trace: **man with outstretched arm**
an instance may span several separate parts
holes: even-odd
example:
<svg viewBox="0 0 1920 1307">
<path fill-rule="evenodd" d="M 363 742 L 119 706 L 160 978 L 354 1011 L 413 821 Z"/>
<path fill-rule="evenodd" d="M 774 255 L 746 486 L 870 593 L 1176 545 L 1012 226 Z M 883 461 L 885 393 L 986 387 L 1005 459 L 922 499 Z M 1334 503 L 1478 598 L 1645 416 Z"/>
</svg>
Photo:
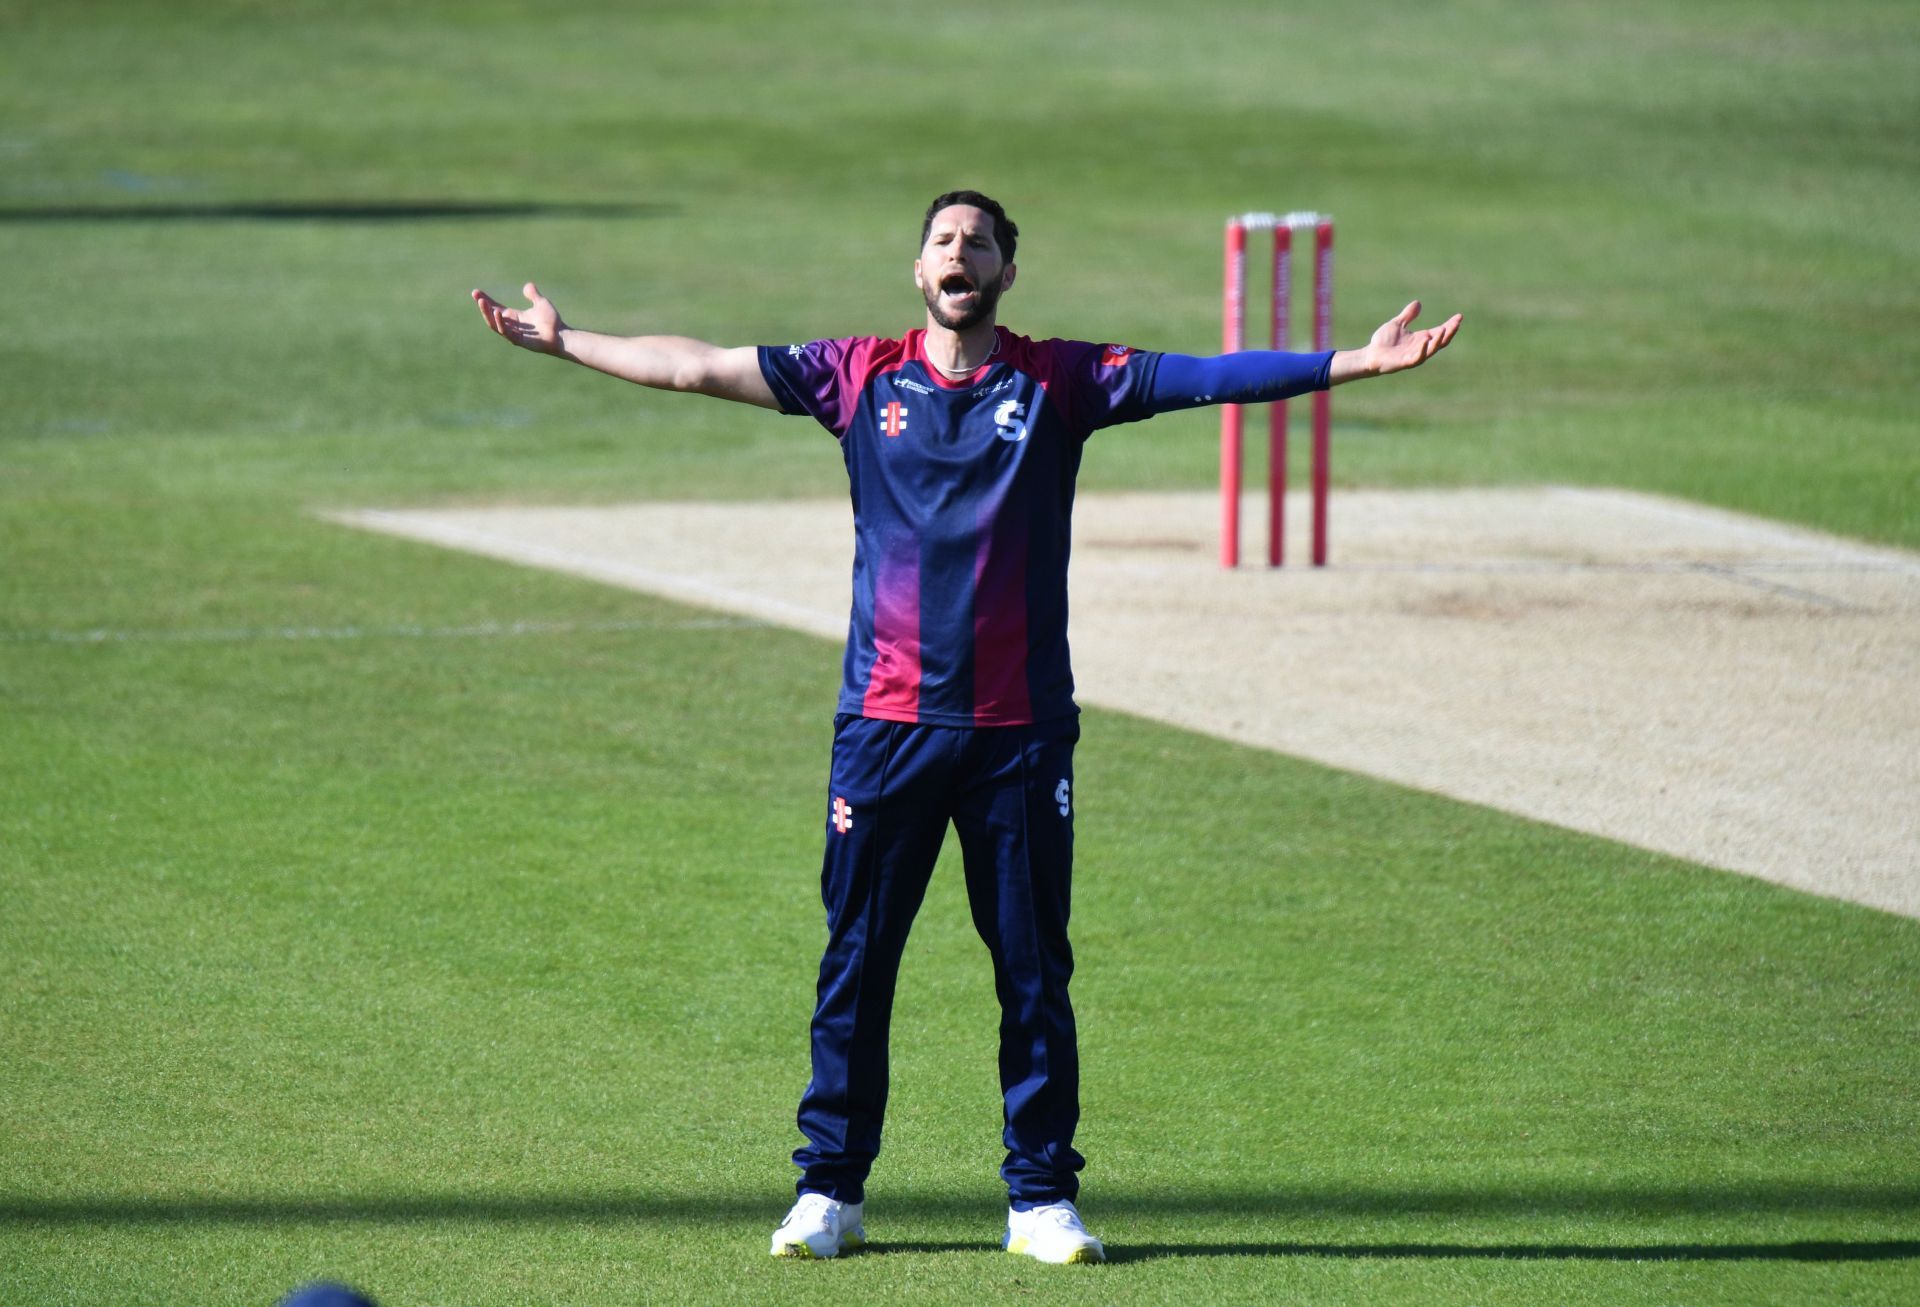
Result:
<svg viewBox="0 0 1920 1307">
<path fill-rule="evenodd" d="M 1079 734 L 1067 645 L 1067 571 L 1074 483 L 1085 440 L 1099 428 L 1203 404 L 1264 402 L 1417 366 L 1453 340 L 1461 317 L 1416 331 L 1417 300 L 1380 327 L 1362 349 L 1303 354 L 1251 351 L 1211 358 L 1147 352 L 1116 344 L 1026 339 L 996 325 L 998 300 L 1015 283 L 1017 228 L 997 202 L 975 191 L 942 194 L 927 210 L 913 276 L 925 304 L 925 326 L 898 339 L 838 338 L 780 347 L 724 348 L 684 337 L 613 337 L 571 328 L 531 282 L 524 310 L 472 293 L 489 327 L 513 343 L 654 388 L 696 392 L 814 418 L 838 439 L 849 476 L 856 530 L 852 613 L 832 749 L 822 881 L 828 929 L 811 1029 L 812 1077 L 799 1106 L 798 1199 L 772 1238 L 775 1256 L 830 1257 L 864 1242 L 864 1184 L 879 1146 L 888 1085 L 888 1028 L 901 953 L 949 823 L 959 832 L 972 919 L 990 953 L 1002 1017 L 1000 1035 L 1009 1251 L 1056 1263 L 1101 1262 L 1105 1253 L 1074 1207 L 1083 1160 L 1072 1146 L 1080 1107 L 1068 930 L 1073 832 L 1072 754 Z"/>
</svg>

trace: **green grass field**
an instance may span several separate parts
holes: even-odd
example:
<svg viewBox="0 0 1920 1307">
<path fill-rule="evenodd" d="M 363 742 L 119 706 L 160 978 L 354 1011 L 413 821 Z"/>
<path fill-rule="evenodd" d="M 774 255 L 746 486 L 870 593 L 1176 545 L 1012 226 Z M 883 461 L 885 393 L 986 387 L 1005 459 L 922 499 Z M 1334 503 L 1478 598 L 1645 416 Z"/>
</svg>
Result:
<svg viewBox="0 0 1920 1307">
<path fill-rule="evenodd" d="M 1908 4 L 1396 5 L 1311 12 L 1225 3 L 724 5 L 0 4 L 0 239 L 13 305 L 0 367 L 0 1303 L 269 1302 L 296 1282 L 331 1275 L 401 1304 L 659 1301 L 1913 1302 L 1920 1285 L 1920 924 L 1108 713 L 1089 713 L 1081 746 L 1076 1000 L 1084 1036 L 1086 1211 L 1115 1254 L 1106 1268 L 1045 1268 L 1001 1255 L 991 975 L 944 865 L 910 947 L 896 1020 L 894 1108 L 868 1211 L 875 1252 L 837 1265 L 773 1263 L 764 1240 L 786 1203 L 820 921 L 816 880 L 836 648 L 644 597 L 339 529 L 312 511 L 347 505 L 840 494 L 835 449 L 811 424 L 629 387 L 512 352 L 485 334 L 464 293 L 536 280 L 581 325 L 759 343 L 912 326 L 910 267 L 919 208 L 951 184 L 1000 194 L 1025 229 L 1010 327 L 1204 352 L 1216 343 L 1219 219 L 1244 207 L 1323 207 L 1340 217 L 1338 338 L 1352 344 L 1412 294 L 1468 318 L 1457 346 L 1415 379 L 1342 391 L 1335 405 L 1339 485 L 1577 482 L 1666 493 L 1919 548 L 1920 26 Z M 1213 417 L 1190 413 L 1101 435 L 1082 485 L 1202 487 L 1214 473 Z"/>
</svg>

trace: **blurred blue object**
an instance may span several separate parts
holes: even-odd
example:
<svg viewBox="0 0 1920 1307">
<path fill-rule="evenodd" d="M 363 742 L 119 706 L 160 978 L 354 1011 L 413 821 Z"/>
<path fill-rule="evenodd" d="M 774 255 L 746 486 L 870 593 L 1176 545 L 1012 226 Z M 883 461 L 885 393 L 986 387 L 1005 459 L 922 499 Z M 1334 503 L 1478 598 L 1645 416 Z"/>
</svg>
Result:
<svg viewBox="0 0 1920 1307">
<path fill-rule="evenodd" d="M 281 1300 L 276 1307 L 378 1307 L 374 1302 L 346 1285 L 327 1282 L 317 1282 L 296 1289 Z"/>
</svg>

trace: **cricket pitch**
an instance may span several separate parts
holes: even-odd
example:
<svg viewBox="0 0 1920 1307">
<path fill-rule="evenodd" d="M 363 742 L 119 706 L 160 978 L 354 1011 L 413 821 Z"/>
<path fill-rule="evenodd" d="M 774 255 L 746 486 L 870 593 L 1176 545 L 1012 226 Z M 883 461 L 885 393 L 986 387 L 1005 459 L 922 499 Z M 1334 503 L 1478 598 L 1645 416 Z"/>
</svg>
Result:
<svg viewBox="0 0 1920 1307">
<path fill-rule="evenodd" d="M 1436 792 L 1806 890 L 1920 917 L 1920 557 L 1672 500 L 1614 490 L 1548 489 L 1343 493 L 1335 496 L 1332 567 L 1218 567 L 1212 494 L 1082 494 L 1075 512 L 1071 639 L 1080 700 Z M 647 503 L 593 508 L 509 507 L 336 513 L 334 520 L 525 564 L 548 567 L 842 640 L 847 626 L 853 527 L 846 502 Z M 1244 557 L 1261 555 L 1266 505 L 1248 496 Z M 1305 525 L 1305 501 L 1289 504 L 1289 523 Z"/>
</svg>

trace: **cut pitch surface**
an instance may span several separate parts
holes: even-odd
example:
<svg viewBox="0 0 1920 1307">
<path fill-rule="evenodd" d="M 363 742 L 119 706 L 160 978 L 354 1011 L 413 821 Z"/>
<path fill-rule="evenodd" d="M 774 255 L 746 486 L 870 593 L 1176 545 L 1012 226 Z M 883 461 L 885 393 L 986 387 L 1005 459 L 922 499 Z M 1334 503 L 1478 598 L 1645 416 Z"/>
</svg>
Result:
<svg viewBox="0 0 1920 1307">
<path fill-rule="evenodd" d="M 1342 552 L 1331 569 L 1224 572 L 1214 564 L 1213 495 L 1083 495 L 1076 506 L 1072 639 L 1081 700 L 1272 749 L 1816 892 L 1920 916 L 1920 617 L 1920 557 L 1687 504 L 1617 491 L 1540 490 L 1343 494 Z M 842 640 L 846 629 L 852 532 L 845 502 L 343 512 L 337 520 L 510 560 L 563 570 Z M 836 658 L 822 657 L 822 712 L 829 710 Z"/>
</svg>

